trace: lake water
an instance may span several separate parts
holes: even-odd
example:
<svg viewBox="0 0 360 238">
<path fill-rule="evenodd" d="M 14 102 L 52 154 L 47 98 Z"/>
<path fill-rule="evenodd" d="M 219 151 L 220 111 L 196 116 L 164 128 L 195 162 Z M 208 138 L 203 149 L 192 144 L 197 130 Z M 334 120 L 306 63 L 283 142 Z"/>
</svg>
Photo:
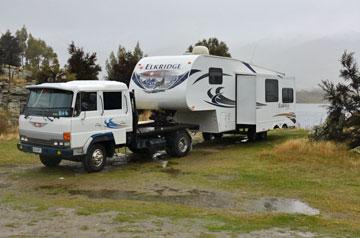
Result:
<svg viewBox="0 0 360 238">
<path fill-rule="evenodd" d="M 326 118 L 327 114 L 327 105 L 325 104 L 303 104 L 297 103 L 296 106 L 296 113 L 297 123 L 298 127 L 303 128 L 310 129 L 324 122 Z"/>
</svg>

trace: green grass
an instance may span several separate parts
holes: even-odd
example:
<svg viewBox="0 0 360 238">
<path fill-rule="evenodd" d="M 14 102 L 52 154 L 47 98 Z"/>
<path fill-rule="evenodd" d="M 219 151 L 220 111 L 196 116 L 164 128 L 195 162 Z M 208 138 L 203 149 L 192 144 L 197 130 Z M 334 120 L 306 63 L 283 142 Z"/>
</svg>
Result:
<svg viewBox="0 0 360 238">
<path fill-rule="evenodd" d="M 0 140 L 0 167 L 5 166 L 12 166 L 28 164 L 32 164 L 37 162 L 36 158 L 37 157 L 31 154 L 25 154 L 18 150 L 17 148 L 17 144 L 18 140 L 14 139 L 10 139 L 12 140 Z"/>
<path fill-rule="evenodd" d="M 10 166 L 36 164 L 24 169 L 11 169 L 7 177 L 15 183 L 16 189 L 4 190 L 0 193 L 0 201 L 19 209 L 32 209 L 43 212 L 52 207 L 62 207 L 75 208 L 78 215 L 85 216 L 102 212 L 115 211 L 119 213 L 114 222 L 123 223 L 132 223 L 158 217 L 169 218 L 175 222 L 180 219 L 200 219 L 209 232 L 225 231 L 230 232 L 246 232 L 274 227 L 279 227 L 316 232 L 320 234 L 338 237 L 350 236 L 351 237 L 360 236 L 360 157 L 353 153 L 347 152 L 343 146 L 332 144 L 305 144 L 308 132 L 304 130 L 280 130 L 270 133 L 268 140 L 255 143 L 237 143 L 234 138 L 228 137 L 218 143 L 197 144 L 189 156 L 179 159 L 170 159 L 169 168 L 164 169 L 157 163 L 149 161 L 132 163 L 126 165 L 109 167 L 110 169 L 101 173 L 89 174 L 79 171 L 77 165 L 68 165 L 53 169 L 44 168 L 39 165 L 35 156 L 23 154 L 17 151 L 15 141 L 0 141 L 0 152 L 4 155 L 0 159 L 0 170 L 8 171 Z M 155 190 L 163 187 L 176 188 L 180 190 L 196 189 L 222 193 L 230 193 L 240 202 L 263 197 L 282 197 L 299 199 L 320 210 L 320 215 L 312 216 L 272 213 L 250 213 L 240 209 L 214 208 L 148 199 L 149 188 Z M 110 191 L 134 191 L 141 194 L 136 197 L 121 197 L 112 199 L 104 197 L 94 198 L 81 194 L 75 195 L 71 192 L 76 190 L 97 192 Z M 211 237 L 211 234 L 203 234 L 204 237 Z M 58 177 L 65 177 L 61 181 Z"/>
</svg>

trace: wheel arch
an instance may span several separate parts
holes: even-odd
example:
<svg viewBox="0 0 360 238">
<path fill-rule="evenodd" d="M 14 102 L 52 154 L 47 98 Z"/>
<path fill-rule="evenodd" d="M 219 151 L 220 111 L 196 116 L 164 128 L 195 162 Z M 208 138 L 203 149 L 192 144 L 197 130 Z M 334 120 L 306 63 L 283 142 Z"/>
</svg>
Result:
<svg viewBox="0 0 360 238">
<path fill-rule="evenodd" d="M 84 148 L 84 152 L 85 154 L 87 153 L 89 148 L 94 144 L 101 143 L 105 148 L 108 156 L 112 157 L 114 153 L 115 149 L 115 140 L 112 132 L 108 132 L 106 133 L 100 133 L 92 135 L 89 139 Z"/>
</svg>

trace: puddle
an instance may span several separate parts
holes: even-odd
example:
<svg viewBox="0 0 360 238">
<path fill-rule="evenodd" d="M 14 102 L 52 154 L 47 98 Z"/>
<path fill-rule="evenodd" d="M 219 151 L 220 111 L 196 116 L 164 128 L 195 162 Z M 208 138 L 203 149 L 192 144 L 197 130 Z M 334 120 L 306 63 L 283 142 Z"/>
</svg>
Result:
<svg viewBox="0 0 360 238">
<path fill-rule="evenodd" d="M 311 207 L 307 204 L 299 200 L 294 199 L 280 198 L 261 198 L 261 199 L 251 202 L 248 204 L 248 208 L 247 210 L 254 212 L 276 212 L 294 214 L 298 214 L 309 215 L 311 216 L 320 214 L 319 210 Z"/>
<path fill-rule="evenodd" d="M 69 190 L 70 195 L 83 195 L 89 198 L 94 199 L 102 199 L 125 200 L 153 201 L 158 202 L 174 203 L 196 207 L 217 208 L 234 208 L 236 205 L 234 200 L 227 194 L 220 194 L 208 191 L 200 190 L 196 189 L 188 190 L 181 190 L 173 188 L 167 187 L 160 187 L 146 193 L 140 193 L 136 191 L 105 190 Z"/>
</svg>

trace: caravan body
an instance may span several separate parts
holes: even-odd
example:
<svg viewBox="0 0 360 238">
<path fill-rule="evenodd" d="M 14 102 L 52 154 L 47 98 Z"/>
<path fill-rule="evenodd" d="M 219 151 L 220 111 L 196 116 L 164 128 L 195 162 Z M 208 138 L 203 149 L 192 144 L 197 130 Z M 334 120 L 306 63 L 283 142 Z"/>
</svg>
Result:
<svg viewBox="0 0 360 238">
<path fill-rule="evenodd" d="M 177 56 L 145 57 L 135 67 L 131 80 L 130 89 L 135 91 L 137 106 L 140 109 L 173 111 L 175 122 L 198 124 L 201 132 L 214 133 L 232 132 L 244 128 L 256 127 L 256 132 L 261 132 L 280 127 L 295 127 L 295 112 L 294 78 L 288 78 L 282 73 L 255 66 L 239 60 L 208 55 L 183 55 Z"/>
</svg>

